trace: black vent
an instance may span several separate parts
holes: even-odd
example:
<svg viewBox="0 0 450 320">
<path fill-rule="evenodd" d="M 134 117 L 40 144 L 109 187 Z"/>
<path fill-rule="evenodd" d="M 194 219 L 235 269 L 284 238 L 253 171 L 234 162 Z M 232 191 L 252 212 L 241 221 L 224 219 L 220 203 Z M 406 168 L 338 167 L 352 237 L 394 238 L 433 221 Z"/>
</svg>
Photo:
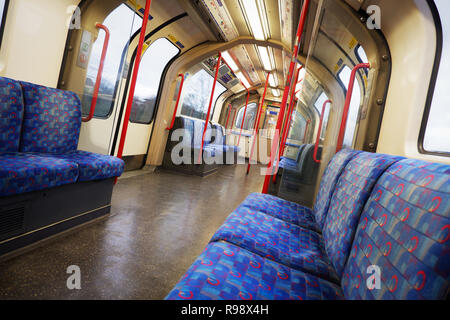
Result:
<svg viewBox="0 0 450 320">
<path fill-rule="evenodd" d="M 23 230 L 25 210 L 24 206 L 18 207 L 0 211 L 0 239 L 4 236 L 14 234 Z"/>
</svg>

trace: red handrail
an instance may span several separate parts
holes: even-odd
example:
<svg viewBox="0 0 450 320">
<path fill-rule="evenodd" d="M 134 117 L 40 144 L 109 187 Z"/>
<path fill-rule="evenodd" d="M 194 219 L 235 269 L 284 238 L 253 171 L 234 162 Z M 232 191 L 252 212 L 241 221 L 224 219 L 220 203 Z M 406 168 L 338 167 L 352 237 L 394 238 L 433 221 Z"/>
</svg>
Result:
<svg viewBox="0 0 450 320">
<path fill-rule="evenodd" d="M 255 122 L 254 133 L 254 137 L 251 150 L 249 157 L 249 160 L 247 168 L 247 174 L 249 174 L 251 165 L 251 159 L 253 155 L 255 146 L 256 140 L 258 136 L 260 121 L 262 113 L 263 107 L 263 106 L 265 99 L 269 81 L 269 77 L 271 73 L 272 72 L 268 72 L 266 79 L 265 87 L 264 90 L 261 103 L 260 104 L 257 115 L 257 119 Z"/>
<path fill-rule="evenodd" d="M 348 87 L 345 104 L 344 103 L 344 108 L 342 116 L 341 124 L 338 138 L 336 150 L 336 153 L 340 151 L 342 149 L 346 126 L 348 114 L 349 109 L 352 97 L 353 89 L 357 71 L 362 68 L 370 68 L 370 64 L 368 63 L 362 63 L 355 66 L 352 71 L 351 74 Z"/>
<path fill-rule="evenodd" d="M 325 111 L 326 106 L 327 104 L 331 104 L 333 102 L 330 100 L 326 100 L 323 105 L 319 125 L 314 151 L 313 156 L 313 160 L 317 163 L 322 163 L 320 162 L 322 161 L 317 159 L 317 154 L 320 141 L 320 137 L 322 128 Z"/>
<path fill-rule="evenodd" d="M 298 79 L 300 71 L 303 67 L 304 66 L 299 66 L 301 67 L 297 69 L 296 76 L 295 84 L 296 85 L 292 86 L 288 112 L 283 131 L 281 142 L 280 151 L 277 158 L 276 170 L 274 171 L 278 172 L 279 167 L 279 163 L 282 155 L 284 154 L 285 146 L 288 134 L 290 130 L 290 126 L 292 114 L 294 110 L 294 101 L 295 93 L 294 93 L 296 86 L 298 83 Z M 273 175 L 273 183 L 276 183 L 277 175 L 275 175 L 277 174 Z"/>
<path fill-rule="evenodd" d="M 181 81 L 178 94 L 176 103 L 172 119 L 170 126 L 166 128 L 166 130 L 170 130 L 173 128 L 179 103 L 183 87 L 185 78 L 184 74 L 180 74 L 177 76 L 181 77 Z"/>
<path fill-rule="evenodd" d="M 239 146 L 242 133 L 245 120 L 246 113 L 249 99 L 250 92 L 248 88 L 242 83 L 242 80 L 241 83 L 244 87 L 247 92 L 246 104 L 245 107 L 243 117 L 241 124 L 240 132 L 237 145 Z"/>
<path fill-rule="evenodd" d="M 146 0 L 146 4 L 144 13 L 143 18 L 142 26 L 140 32 L 140 36 L 136 53 L 136 56 L 132 75 L 126 108 L 120 140 L 119 144 L 117 157 L 122 158 L 127 132 L 134 96 L 137 79 L 143 50 L 143 45 L 145 38 L 149 17 L 151 2 L 151 0 Z"/>
<path fill-rule="evenodd" d="M 233 115 L 233 119 L 231 125 L 232 126 L 228 129 L 232 129 L 234 125 L 237 112 L 237 109 L 235 109 Z"/>
<path fill-rule="evenodd" d="M 96 82 L 94 88 L 93 96 L 91 102 L 90 111 L 88 116 L 82 118 L 83 123 L 84 122 L 88 122 L 92 119 L 94 115 L 98 97 L 104 66 L 104 64 L 109 45 L 110 33 L 109 29 L 105 26 L 101 24 L 96 24 L 96 27 L 105 31 L 105 38 L 102 51 L 99 68 L 97 74 Z"/>
<path fill-rule="evenodd" d="M 308 119 L 305 127 L 305 130 L 303 139 L 303 143 L 307 142 L 306 141 L 306 135 L 308 131 L 310 123 L 312 122 L 310 121 L 312 120 Z"/>
<path fill-rule="evenodd" d="M 279 133 L 283 120 L 290 88 L 296 63 L 295 61 L 298 55 L 300 42 L 304 28 L 309 7 L 310 0 L 305 0 L 302 9 L 296 36 L 296 40 L 293 52 L 292 58 L 285 88 L 280 109 L 280 112 L 276 127 L 274 138 L 272 142 L 271 154 L 267 169 L 266 175 L 262 192 L 266 194 L 269 188 L 270 178 L 272 174 L 272 167 L 279 143 Z"/>
<path fill-rule="evenodd" d="M 231 115 L 232 105 L 230 104 L 228 108 L 228 112 L 227 119 L 225 126 L 225 129 L 228 129 L 228 125 L 230 116 Z"/>
<path fill-rule="evenodd" d="M 219 53 L 216 68 L 214 80 L 209 105 L 206 118 L 205 120 L 205 124 L 202 137 L 201 150 L 200 148 L 198 159 L 198 164 L 202 164 L 202 157 L 203 153 L 204 141 L 208 125 L 210 118 L 210 114 L 213 100 L 214 96 L 214 93 L 217 81 L 219 69 L 221 64 L 222 58 L 222 56 L 220 52 Z"/>
</svg>

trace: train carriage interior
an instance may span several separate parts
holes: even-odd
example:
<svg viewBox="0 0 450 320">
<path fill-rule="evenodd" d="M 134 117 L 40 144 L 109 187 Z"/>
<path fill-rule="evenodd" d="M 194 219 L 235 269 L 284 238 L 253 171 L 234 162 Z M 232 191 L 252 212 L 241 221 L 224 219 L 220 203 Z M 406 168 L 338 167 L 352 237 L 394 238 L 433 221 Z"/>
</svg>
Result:
<svg viewBox="0 0 450 320">
<path fill-rule="evenodd" d="M 0 0 L 0 300 L 110 300 L 449 300 L 450 286 L 450 1 L 443 0 Z"/>
</svg>

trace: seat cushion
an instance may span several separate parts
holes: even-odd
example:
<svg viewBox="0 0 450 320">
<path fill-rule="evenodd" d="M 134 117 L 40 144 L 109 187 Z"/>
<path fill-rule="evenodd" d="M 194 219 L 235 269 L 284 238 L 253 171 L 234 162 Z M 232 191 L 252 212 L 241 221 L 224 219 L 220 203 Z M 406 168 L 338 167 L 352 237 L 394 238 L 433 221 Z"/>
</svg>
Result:
<svg viewBox="0 0 450 320">
<path fill-rule="evenodd" d="M 24 108 L 23 102 L 22 89 L 19 82 L 11 79 L 0 77 L 0 152 L 18 152 L 19 148 Z"/>
<path fill-rule="evenodd" d="M 20 147 L 20 152 L 34 152 L 60 154 L 75 151 L 77 148 L 81 125 L 81 104 L 79 99 L 75 93 L 46 87 L 23 82 L 20 82 L 23 90 L 25 110 Z"/>
<path fill-rule="evenodd" d="M 344 270 L 342 286 L 347 299 L 448 299 L 450 287 L 450 166 L 441 164 L 407 159 L 394 164 L 378 180 L 363 211 L 349 258 Z M 367 275 L 367 268 L 372 265 L 380 267 L 380 289 L 369 290 L 364 284 Z"/>
<path fill-rule="evenodd" d="M 328 211 L 330 202 L 334 191 L 335 191 L 336 184 L 345 167 L 352 158 L 357 155 L 360 151 L 353 150 L 349 149 L 344 149 L 334 155 L 334 156 L 328 165 L 322 177 L 317 196 L 314 204 L 313 211 L 315 219 L 321 230 L 323 228 Z"/>
<path fill-rule="evenodd" d="M 276 218 L 296 225 L 305 228 L 313 230 L 320 233 L 321 231 L 315 220 L 312 210 L 299 204 L 276 197 L 272 195 L 257 193 L 251 193 L 241 204 L 242 210 L 245 208 L 270 215 Z"/>
<path fill-rule="evenodd" d="M 0 196 L 9 196 L 34 191 L 46 189 L 62 185 L 76 182 L 78 175 L 78 167 L 76 163 L 60 159 L 56 159 L 41 157 L 35 155 L 20 153 L 2 153 L 0 156 Z"/>
<path fill-rule="evenodd" d="M 224 241 L 236 245 L 259 255 L 297 270 L 301 270 L 334 282 L 339 282 L 339 279 L 325 251 L 324 243 L 321 235 L 315 232 L 283 221 L 262 213 L 254 212 L 252 213 L 239 208 L 229 216 L 225 222 L 213 236 L 211 241 Z"/>
<path fill-rule="evenodd" d="M 362 152 L 355 156 L 346 166 L 336 185 L 336 190 L 333 194 L 323 231 L 323 235 L 325 242 L 326 250 L 336 269 L 339 275 L 341 275 L 349 254 L 360 216 L 366 202 L 377 180 L 390 165 L 404 158 L 380 154 Z"/>
<path fill-rule="evenodd" d="M 277 263 L 230 244 L 217 242 L 208 245 L 202 254 L 193 264 L 166 298 L 168 300 L 301 300 L 334 300 L 343 298 L 341 290 L 337 285 L 316 277 Z"/>
<path fill-rule="evenodd" d="M 56 159 L 66 160 L 78 164 L 79 172 L 78 181 L 89 181 L 105 179 L 114 177 L 118 177 L 124 172 L 124 161 L 116 157 L 77 150 L 69 153 L 57 155 L 52 155 L 40 154 L 40 156 Z"/>
</svg>

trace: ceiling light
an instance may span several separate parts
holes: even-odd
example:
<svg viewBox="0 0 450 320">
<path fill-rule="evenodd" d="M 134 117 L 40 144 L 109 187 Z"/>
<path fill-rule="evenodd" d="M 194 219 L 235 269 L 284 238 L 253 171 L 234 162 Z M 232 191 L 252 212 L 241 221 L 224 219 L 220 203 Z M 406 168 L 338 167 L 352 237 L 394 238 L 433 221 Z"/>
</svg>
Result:
<svg viewBox="0 0 450 320">
<path fill-rule="evenodd" d="M 277 83 L 275 78 L 272 73 L 269 76 L 269 83 L 271 87 L 277 87 Z"/>
<path fill-rule="evenodd" d="M 225 61 L 229 66 L 232 70 L 234 72 L 238 71 L 239 69 L 237 65 L 234 60 L 228 52 L 229 51 L 224 51 L 223 53 L 222 51 L 222 56 Z"/>
<path fill-rule="evenodd" d="M 269 52 L 267 47 L 259 46 L 258 45 L 258 49 L 263 65 L 265 70 L 267 71 L 271 71 L 273 70 L 273 66 L 270 59 Z"/>
<path fill-rule="evenodd" d="M 272 89 L 272 92 L 273 96 L 278 97 L 280 96 L 279 90 L 277 89 Z"/>
<path fill-rule="evenodd" d="M 248 81 L 244 75 L 243 76 L 242 72 L 237 72 L 236 75 L 242 82 L 247 89 L 250 88 L 250 85 Z"/>
<path fill-rule="evenodd" d="M 264 31 L 259 12 L 258 7 L 255 0 L 241 0 L 242 5 L 244 9 L 246 17 L 247 17 L 247 21 L 250 26 L 251 31 L 253 35 L 256 40 L 261 40 L 263 41 L 267 39 L 265 34 Z"/>
<path fill-rule="evenodd" d="M 264 0 L 257 0 L 259 10 L 261 21 L 263 28 L 264 34 L 266 39 L 269 38 L 270 32 L 268 20 L 266 6 L 265 8 Z"/>
</svg>

